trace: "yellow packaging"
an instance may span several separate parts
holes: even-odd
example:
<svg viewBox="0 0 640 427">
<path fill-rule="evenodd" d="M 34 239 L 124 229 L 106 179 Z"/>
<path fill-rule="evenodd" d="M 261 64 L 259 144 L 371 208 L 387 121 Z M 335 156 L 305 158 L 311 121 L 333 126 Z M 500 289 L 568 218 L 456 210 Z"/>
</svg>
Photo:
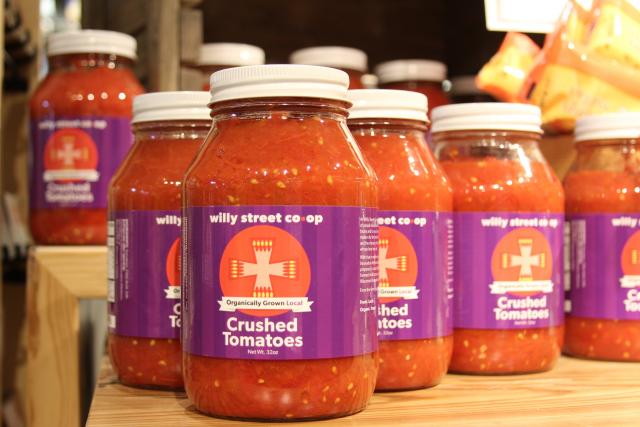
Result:
<svg viewBox="0 0 640 427">
<path fill-rule="evenodd" d="M 540 107 L 542 112 L 542 120 L 546 129 L 559 133 L 569 133 L 573 131 L 577 117 L 602 113 L 618 111 L 636 110 L 640 109 L 640 99 L 621 90 L 614 85 L 570 66 L 554 64 L 547 64 L 531 94 L 530 101 Z"/>
<path fill-rule="evenodd" d="M 523 34 L 509 32 L 506 36 L 499 50 L 481 70 L 476 79 L 476 85 L 482 90 L 503 101 L 516 102 L 519 94 L 527 76 L 534 64 L 535 59 L 540 49 L 529 37 Z"/>
<path fill-rule="evenodd" d="M 603 0 L 597 4 L 594 21 L 587 45 L 588 50 L 631 66 L 640 69 L 640 11 L 627 0 Z"/>
</svg>

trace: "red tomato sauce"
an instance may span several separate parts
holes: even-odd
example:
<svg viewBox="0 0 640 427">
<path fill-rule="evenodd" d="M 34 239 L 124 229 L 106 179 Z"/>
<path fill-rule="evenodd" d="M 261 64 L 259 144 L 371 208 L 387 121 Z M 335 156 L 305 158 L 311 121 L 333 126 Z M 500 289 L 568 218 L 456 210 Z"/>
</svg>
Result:
<svg viewBox="0 0 640 427">
<path fill-rule="evenodd" d="M 181 184 L 183 175 L 207 135 L 209 128 L 209 122 L 184 122 L 176 121 L 169 123 L 154 122 L 137 124 L 135 129 L 136 139 L 135 144 L 112 181 L 109 196 L 109 210 L 114 211 L 181 210 Z M 157 388 L 182 388 L 182 353 L 179 338 L 171 339 L 137 337 L 118 335 L 112 332 L 109 336 L 109 351 L 114 368 L 121 382 L 127 385 Z M 145 262 L 145 259 L 133 259 L 129 262 Z M 164 264 L 157 267 L 163 270 Z"/>
<path fill-rule="evenodd" d="M 380 210 L 397 210 L 452 211 L 453 206 L 452 191 L 447 179 L 424 142 L 424 133 L 426 127 L 415 122 L 398 120 L 384 120 L 390 123 L 385 125 L 371 125 L 372 120 L 356 119 L 348 123 L 367 160 L 373 168 L 378 178 L 378 206 Z M 453 337 L 449 335 L 435 338 L 415 340 L 379 340 L 379 369 L 376 390 L 415 389 L 437 385 L 447 371 L 452 349 Z"/>
<path fill-rule="evenodd" d="M 538 212 L 563 213 L 564 198 L 561 185 L 547 164 L 535 159 L 526 166 L 519 160 L 507 160 L 491 156 L 487 148 L 487 157 L 473 158 L 457 157 L 454 147 L 449 159 L 441 162 L 454 190 L 454 210 L 465 212 L 481 211 L 488 212 Z M 453 355 L 450 368 L 452 372 L 490 374 L 508 374 L 544 371 L 552 368 L 559 356 L 563 340 L 563 326 L 547 328 L 491 330 L 455 328 L 454 333 Z"/>
<path fill-rule="evenodd" d="M 128 59 L 104 54 L 71 54 L 54 56 L 50 60 L 51 71 L 36 90 L 30 101 L 31 120 L 37 120 L 48 117 L 66 117 L 101 116 L 131 118 L 132 97 L 143 92 L 143 88 L 137 80 L 131 67 L 132 61 Z M 106 244 L 106 234 L 107 212 L 106 208 L 61 208 L 52 209 L 30 209 L 30 225 L 33 238 L 39 244 Z"/>
<path fill-rule="evenodd" d="M 186 176 L 184 190 L 186 206 L 267 205 L 375 206 L 375 184 L 357 148 L 347 142 L 348 132 L 344 122 L 346 104 L 334 101 L 279 99 L 240 100 L 240 105 L 231 102 L 217 105 L 214 111 L 214 129 Z M 377 373 L 377 357 L 375 353 L 343 358 L 303 360 L 244 360 L 206 357 L 184 352 L 184 377 L 186 392 L 199 411 L 216 416 L 234 418 L 280 420 L 329 418 L 346 415 L 362 410 L 373 392 Z"/>
<path fill-rule="evenodd" d="M 594 170 L 580 170 L 570 172 L 565 179 L 566 207 L 568 215 L 575 214 L 604 213 L 637 214 L 640 209 L 640 194 L 636 191 L 640 186 L 640 178 L 637 174 L 637 164 L 634 157 L 628 156 L 625 160 L 621 148 L 607 147 L 605 143 L 600 149 L 596 141 L 588 143 L 599 152 L 591 152 L 591 160 L 587 160 Z M 566 333 L 564 351 L 569 354 L 593 359 L 627 361 L 640 361 L 640 321 L 591 318 L 566 315 Z M 619 162 L 625 165 L 618 168 Z"/>
</svg>

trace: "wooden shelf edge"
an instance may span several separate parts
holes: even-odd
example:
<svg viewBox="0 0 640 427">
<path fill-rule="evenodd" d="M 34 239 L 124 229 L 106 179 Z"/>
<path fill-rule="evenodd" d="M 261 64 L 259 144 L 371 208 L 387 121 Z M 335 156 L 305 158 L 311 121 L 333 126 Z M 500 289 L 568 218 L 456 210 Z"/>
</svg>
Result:
<svg viewBox="0 0 640 427">
<path fill-rule="evenodd" d="M 80 299 L 105 299 L 107 294 L 107 246 L 36 246 L 31 248 L 30 255 L 36 263 L 47 270 L 57 281 L 63 287 L 71 294 Z"/>
<path fill-rule="evenodd" d="M 365 411 L 350 417 L 322 422 L 322 425 L 351 426 L 443 425 L 525 425 L 529 426 L 550 425 L 594 425 L 600 423 L 619 425 L 636 425 L 640 414 L 640 364 L 589 361 L 562 357 L 554 370 L 545 373 L 515 376 L 474 376 L 448 375 L 440 386 L 430 389 L 408 392 L 376 394 Z M 184 394 L 130 388 L 117 383 L 109 362 L 105 357 L 99 382 L 94 396 L 87 426 L 100 427 L 113 425 L 130 426 L 231 426 L 265 425 L 216 419 L 197 413 Z"/>
</svg>

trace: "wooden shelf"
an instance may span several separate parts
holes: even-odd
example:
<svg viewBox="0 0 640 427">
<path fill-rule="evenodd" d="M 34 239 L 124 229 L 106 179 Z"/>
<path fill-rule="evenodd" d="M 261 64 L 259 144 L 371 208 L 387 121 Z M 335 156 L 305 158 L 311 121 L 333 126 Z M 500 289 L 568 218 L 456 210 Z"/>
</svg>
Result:
<svg viewBox="0 0 640 427">
<path fill-rule="evenodd" d="M 107 251 L 105 246 L 35 246 L 29 252 L 27 279 L 27 322 L 28 343 L 27 347 L 26 404 L 27 425 L 34 427 L 45 426 L 75 427 L 81 425 L 83 409 L 88 408 L 88 402 L 83 402 L 83 396 L 93 389 L 95 375 L 90 364 L 99 365 L 104 349 L 104 337 L 106 333 Z"/>
<path fill-rule="evenodd" d="M 578 425 L 638 425 L 640 414 L 640 364 L 624 363 L 596 362 L 563 357 L 552 372 L 531 375 L 491 377 L 448 375 L 440 386 L 431 389 L 409 392 L 376 394 L 365 411 L 350 417 L 322 422 L 322 425 L 359 426 L 424 425 L 430 423 L 434 425 Z M 184 393 L 178 393 L 133 389 L 117 383 L 109 362 L 105 359 L 90 411 L 87 427 L 114 426 L 192 426 L 265 425 L 258 423 L 234 422 L 207 417 L 196 412 Z"/>
</svg>

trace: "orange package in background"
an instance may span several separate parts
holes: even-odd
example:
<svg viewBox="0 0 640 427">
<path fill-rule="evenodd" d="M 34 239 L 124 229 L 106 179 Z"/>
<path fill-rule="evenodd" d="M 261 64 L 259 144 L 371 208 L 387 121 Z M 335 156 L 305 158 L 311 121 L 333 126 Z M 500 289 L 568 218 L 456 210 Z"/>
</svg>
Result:
<svg viewBox="0 0 640 427">
<path fill-rule="evenodd" d="M 476 79 L 476 83 L 479 89 L 489 93 L 500 100 L 510 102 L 517 102 L 522 87 L 529 73 L 540 50 L 536 43 L 527 36 L 521 33 L 509 32 L 505 37 L 498 51 L 487 64 L 483 66 Z"/>
<path fill-rule="evenodd" d="M 640 2 L 633 2 L 629 0 L 600 0 L 596 4 L 590 37 L 587 46 L 590 51 L 594 52 L 640 70 L 640 9 Z"/>
<path fill-rule="evenodd" d="M 567 133 L 574 131 L 576 117 L 611 112 L 640 110 L 640 72 L 632 65 L 631 56 L 640 56 L 628 47 L 637 42 L 633 29 L 640 33 L 640 12 L 626 0 L 606 0 L 595 3 L 590 11 L 583 8 L 575 1 L 571 0 L 563 13 L 556 30 L 548 36 L 538 60 L 521 91 L 520 96 L 539 106 L 542 111 L 543 126 L 550 132 Z M 627 25 L 616 26 L 623 20 Z"/>
</svg>

